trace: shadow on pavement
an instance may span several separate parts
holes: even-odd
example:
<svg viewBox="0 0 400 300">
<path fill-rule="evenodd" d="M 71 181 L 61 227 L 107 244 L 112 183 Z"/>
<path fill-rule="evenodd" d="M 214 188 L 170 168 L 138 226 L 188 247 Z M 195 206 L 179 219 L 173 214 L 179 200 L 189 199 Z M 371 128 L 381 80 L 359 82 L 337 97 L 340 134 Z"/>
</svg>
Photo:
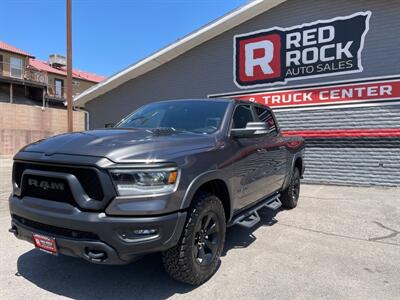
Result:
<svg viewBox="0 0 400 300">
<path fill-rule="evenodd" d="M 257 229 L 263 226 L 271 226 L 278 222 L 274 217 L 283 209 L 279 209 L 275 211 L 265 208 L 258 211 L 261 218 L 260 222 L 251 228 L 246 228 L 238 225 L 228 228 L 227 231 L 225 246 L 222 256 L 225 256 L 230 250 L 235 249 L 242 248 L 246 248 L 252 244 L 256 239 L 256 238 L 253 234 Z"/>
<path fill-rule="evenodd" d="M 23 277 L 39 287 L 57 295 L 78 299 L 123 299 L 127 298 L 134 299 L 164 299 L 176 294 L 183 294 L 191 291 L 194 287 L 180 283 L 168 277 L 162 266 L 160 254 L 151 254 L 132 264 L 123 266 L 108 266 L 92 264 L 83 260 L 65 256 L 54 257 L 36 250 L 32 250 L 20 256 L 17 262 L 18 272 L 14 275 Z M 238 226 L 230 227 L 227 232 L 225 249 L 222 255 L 226 256 L 230 249 L 245 248 L 252 244 L 255 240 L 253 232 L 262 226 L 270 226 L 276 223 L 275 217 L 278 211 L 273 212 L 267 209 L 260 210 L 261 222 L 250 229 Z"/>
<path fill-rule="evenodd" d="M 39 287 L 50 292 L 58 295 L 75 299 L 165 299 L 177 293 L 181 294 L 191 291 L 193 287 L 177 282 L 170 278 L 168 276 L 163 269 L 159 253 L 146 256 L 142 259 L 134 263 L 123 266 L 108 266 L 92 264 L 83 260 L 65 256 L 54 257 L 36 250 L 32 250 L 18 257 L 18 275 L 23 277 Z"/>
</svg>

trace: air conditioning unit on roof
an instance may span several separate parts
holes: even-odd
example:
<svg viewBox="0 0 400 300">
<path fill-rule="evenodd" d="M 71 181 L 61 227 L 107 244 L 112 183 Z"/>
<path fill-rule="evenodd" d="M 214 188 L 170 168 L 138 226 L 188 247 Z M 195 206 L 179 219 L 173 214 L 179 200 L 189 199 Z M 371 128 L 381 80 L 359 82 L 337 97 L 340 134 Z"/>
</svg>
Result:
<svg viewBox="0 0 400 300">
<path fill-rule="evenodd" d="M 49 56 L 48 62 L 51 66 L 55 67 L 59 67 L 58 68 L 66 66 L 66 57 L 62 55 L 58 54 L 52 54 L 50 55 Z"/>
</svg>

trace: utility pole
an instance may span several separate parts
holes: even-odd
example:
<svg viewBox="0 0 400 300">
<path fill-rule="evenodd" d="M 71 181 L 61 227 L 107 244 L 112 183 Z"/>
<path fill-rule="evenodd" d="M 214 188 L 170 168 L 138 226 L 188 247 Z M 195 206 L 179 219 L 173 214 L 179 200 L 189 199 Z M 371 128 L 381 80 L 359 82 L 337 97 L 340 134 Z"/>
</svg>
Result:
<svg viewBox="0 0 400 300">
<path fill-rule="evenodd" d="M 72 87 L 72 0 L 66 0 L 66 9 L 67 43 L 67 79 L 66 86 L 67 108 L 67 113 L 68 131 L 71 132 L 73 131 L 73 110 Z"/>
</svg>

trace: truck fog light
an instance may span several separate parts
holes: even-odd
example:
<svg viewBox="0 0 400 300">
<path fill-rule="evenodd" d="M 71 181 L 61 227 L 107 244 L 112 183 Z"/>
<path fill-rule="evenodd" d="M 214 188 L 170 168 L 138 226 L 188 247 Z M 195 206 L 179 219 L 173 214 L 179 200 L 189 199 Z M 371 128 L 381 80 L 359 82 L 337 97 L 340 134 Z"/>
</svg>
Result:
<svg viewBox="0 0 400 300">
<path fill-rule="evenodd" d="M 136 229 L 138 230 L 134 230 L 134 234 L 141 235 L 148 235 L 157 233 L 157 229 Z"/>
<path fill-rule="evenodd" d="M 119 235 L 120 233 L 121 238 L 127 241 L 133 241 L 137 239 L 140 239 L 148 237 L 149 238 L 156 238 L 158 233 L 158 229 L 136 229 L 136 230 L 120 232 Z"/>
</svg>

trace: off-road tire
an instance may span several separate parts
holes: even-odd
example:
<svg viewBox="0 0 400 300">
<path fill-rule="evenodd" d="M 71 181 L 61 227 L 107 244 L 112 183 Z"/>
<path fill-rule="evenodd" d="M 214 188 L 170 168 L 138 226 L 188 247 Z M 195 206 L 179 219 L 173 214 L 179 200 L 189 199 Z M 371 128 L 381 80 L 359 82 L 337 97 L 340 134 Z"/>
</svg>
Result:
<svg viewBox="0 0 400 300">
<path fill-rule="evenodd" d="M 224 247 L 226 227 L 226 222 L 224 209 L 221 202 L 218 197 L 207 193 L 198 193 L 195 198 L 189 212 L 181 238 L 176 246 L 163 252 L 162 257 L 163 264 L 166 271 L 171 277 L 179 281 L 193 285 L 199 285 L 207 281 L 216 271 L 220 263 L 220 257 Z M 208 240 L 214 251 L 206 254 L 209 259 L 203 262 L 208 264 L 204 266 L 197 256 L 200 256 L 199 245 L 200 236 L 199 225 L 204 238 L 210 236 L 214 241 Z M 213 220 L 208 221 L 216 224 L 213 230 L 218 226 L 218 233 L 204 235 L 207 230 L 202 229 L 207 221 L 209 214 Z M 203 253 L 208 249 L 203 243 Z M 219 236 L 215 240 L 215 234 Z"/>
<path fill-rule="evenodd" d="M 298 168 L 294 168 L 293 172 L 291 176 L 290 182 L 288 186 L 281 194 L 281 201 L 284 208 L 290 209 L 294 208 L 297 206 L 300 190 L 300 172 Z"/>
</svg>

